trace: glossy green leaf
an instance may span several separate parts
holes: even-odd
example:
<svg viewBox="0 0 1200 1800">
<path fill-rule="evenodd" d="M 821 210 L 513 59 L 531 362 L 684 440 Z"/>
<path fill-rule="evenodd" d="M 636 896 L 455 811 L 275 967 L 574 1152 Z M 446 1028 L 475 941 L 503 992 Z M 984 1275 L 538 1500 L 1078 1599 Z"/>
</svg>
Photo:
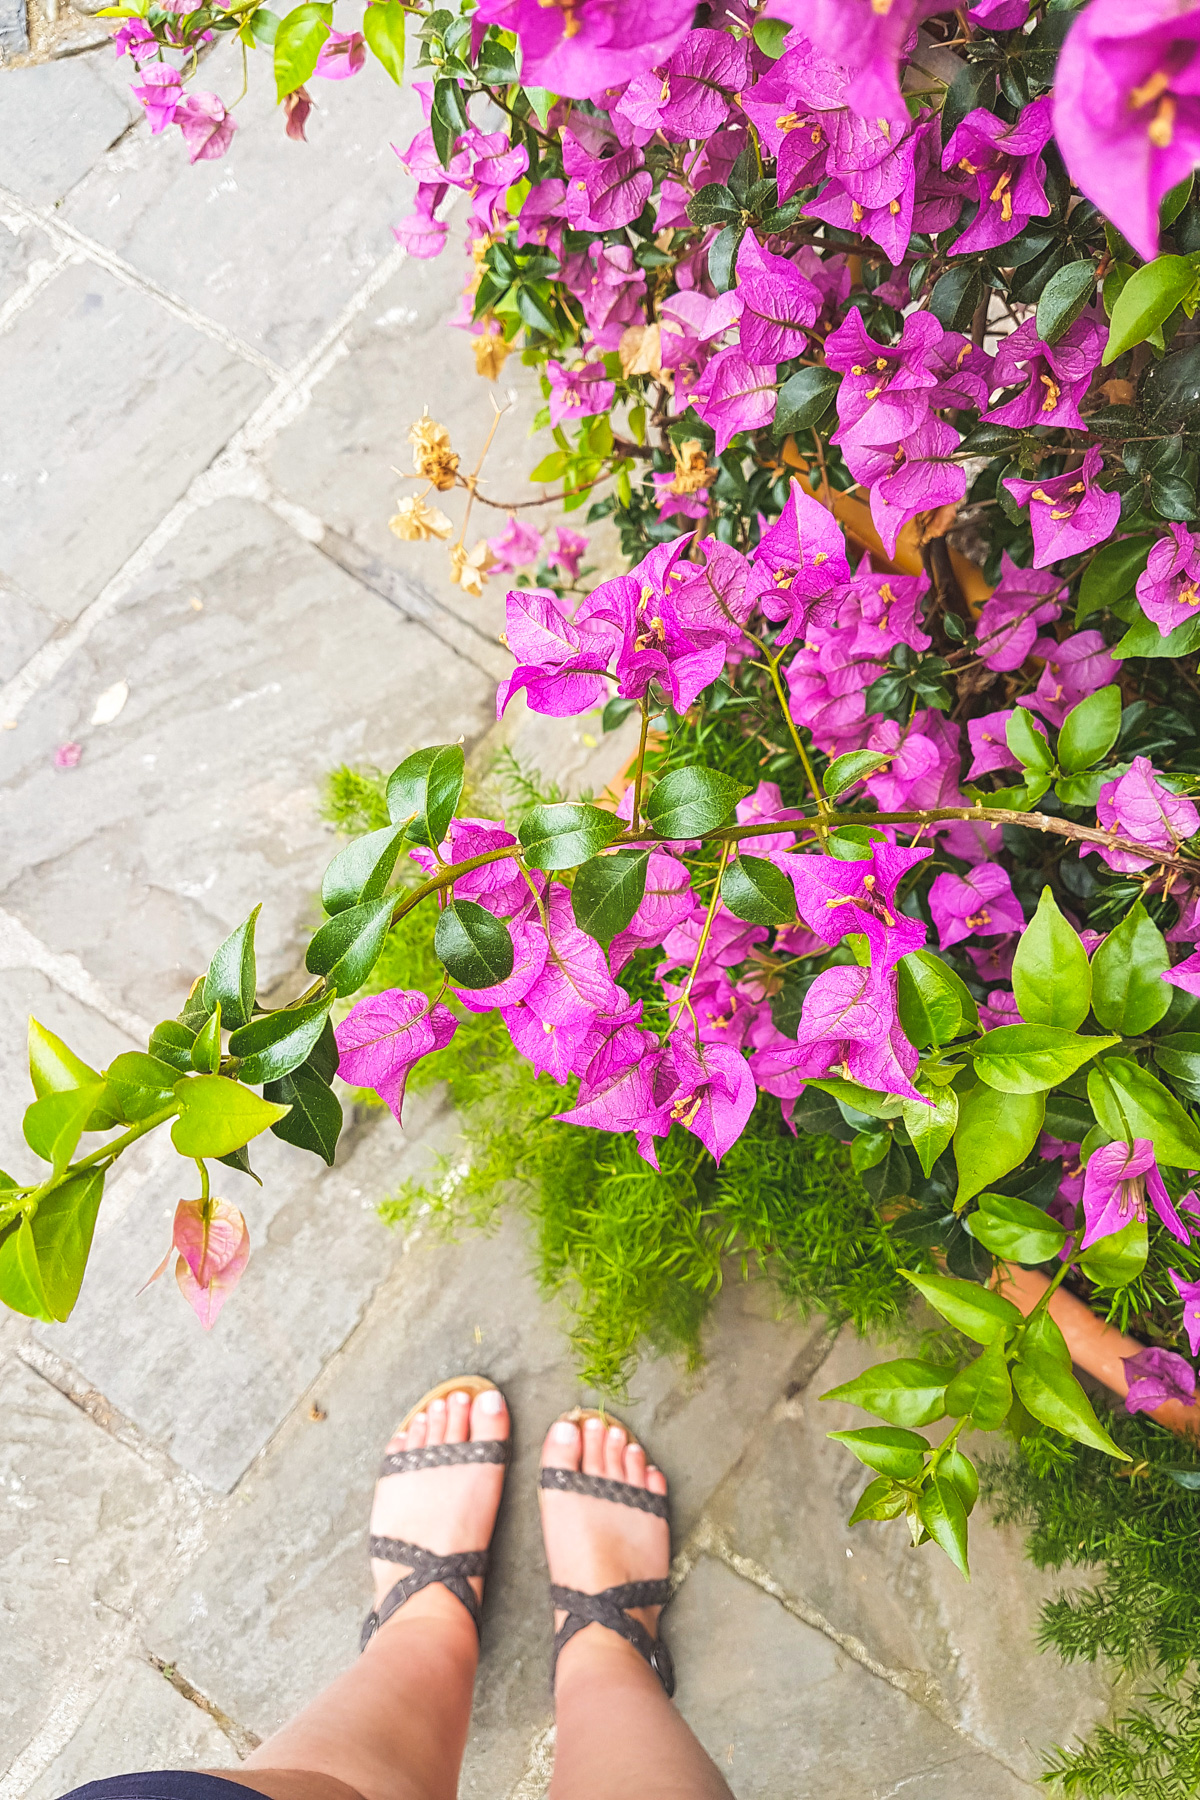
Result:
<svg viewBox="0 0 1200 1800">
<path fill-rule="evenodd" d="M 715 770 L 701 767 L 689 767 L 672 771 L 654 786 L 645 805 L 646 818 L 656 833 L 665 838 L 676 841 L 700 836 L 724 823 L 738 801 L 751 791 L 748 787 Z"/>
<path fill-rule="evenodd" d="M 861 780 L 883 768 L 892 760 L 891 755 L 870 750 L 858 750 L 846 753 L 833 760 L 826 769 L 822 778 L 822 783 L 825 793 L 832 799 L 839 797 Z"/>
<path fill-rule="evenodd" d="M 990 1087 L 1009 1095 L 1030 1095 L 1050 1089 L 1071 1076 L 1095 1056 L 1120 1041 L 1117 1037 L 1086 1037 L 1054 1025 L 1020 1024 L 1000 1027 L 984 1034 L 972 1048 L 977 1076 Z"/>
<path fill-rule="evenodd" d="M 53 1318 L 43 1287 L 32 1229 L 28 1218 L 23 1217 L 0 1235 L 0 1301 L 12 1311 L 27 1317 L 49 1321 Z"/>
<path fill-rule="evenodd" d="M 798 369 L 783 383 L 778 395 L 772 429 L 777 438 L 809 429 L 820 423 L 833 404 L 842 378 L 834 371 L 824 366 L 812 366 Z"/>
<path fill-rule="evenodd" d="M 279 1080 L 265 1083 L 263 1093 L 266 1100 L 291 1109 L 271 1126 L 272 1133 L 290 1144 L 318 1155 L 328 1164 L 332 1166 L 343 1117 L 340 1102 L 327 1083 L 310 1063 L 304 1063 Z"/>
<path fill-rule="evenodd" d="M 35 1095 L 39 1099 L 53 1093 L 81 1087 L 99 1088 L 95 1103 L 84 1125 L 84 1131 L 104 1131 L 120 1121 L 121 1116 L 99 1073 L 84 1062 L 60 1039 L 31 1016 L 28 1022 L 28 1047 L 30 1074 Z"/>
<path fill-rule="evenodd" d="M 478 904 L 463 900 L 446 906 L 438 917 L 434 940 L 435 951 L 454 984 L 471 990 L 489 987 L 506 979 L 512 972 L 514 957 L 512 940 L 504 924 Z"/>
<path fill-rule="evenodd" d="M 626 929 L 645 895 L 650 852 L 645 849 L 625 849 L 606 856 L 598 856 L 580 866 L 571 888 L 572 907 L 576 924 L 607 950 L 615 936 Z"/>
<path fill-rule="evenodd" d="M 71 1159 L 85 1125 L 102 1091 L 103 1085 L 99 1081 L 94 1085 L 53 1092 L 33 1102 L 26 1110 L 23 1121 L 24 1138 L 36 1155 L 52 1165 L 55 1176 L 61 1174 Z"/>
<path fill-rule="evenodd" d="M 1067 773 L 1077 773 L 1100 761 L 1112 748 L 1119 734 L 1122 714 L 1122 702 L 1120 688 L 1114 684 L 1099 689 L 1087 696 L 1069 711 L 1059 733 L 1057 752 L 1058 765 Z"/>
<path fill-rule="evenodd" d="M 1032 1417 L 1073 1439 L 1127 1462 L 1132 1459 L 1117 1446 L 1098 1420 L 1085 1392 L 1071 1371 L 1052 1358 L 1035 1351 L 1024 1351 L 1012 1371 L 1013 1385 L 1018 1396 Z"/>
<path fill-rule="evenodd" d="M 87 1263 L 104 1184 L 103 1171 L 91 1170 L 50 1191 L 41 1201 L 30 1223 L 40 1280 L 49 1316 L 60 1323 L 69 1316 L 77 1300 Z"/>
<path fill-rule="evenodd" d="M 975 313 L 983 296 L 983 285 L 979 268 L 965 261 L 952 267 L 936 281 L 930 294 L 929 311 L 947 330 L 962 331 L 969 330 Z"/>
<path fill-rule="evenodd" d="M 387 786 L 387 803 L 390 819 L 395 825 L 406 824 L 406 836 L 415 843 L 435 848 L 441 845 L 460 798 L 464 779 L 465 761 L 461 744 L 430 746 L 418 751 L 404 760 L 390 776 Z"/>
<path fill-rule="evenodd" d="M 921 950 L 904 955 L 897 966 L 900 1019 L 905 1033 L 916 1047 L 941 1046 L 978 1026 L 978 1009 L 964 982 L 931 951 Z"/>
<path fill-rule="evenodd" d="M 760 18 L 753 24 L 752 33 L 755 45 L 767 56 L 773 60 L 778 60 L 784 52 L 787 35 L 791 28 L 788 21 L 780 18 Z"/>
<path fill-rule="evenodd" d="M 232 1030 L 248 1022 L 252 1015 L 256 992 L 255 926 L 262 905 L 257 905 L 247 918 L 219 947 L 211 961 L 203 982 L 202 1009 L 206 1017 L 220 1004 L 225 1029 Z"/>
<path fill-rule="evenodd" d="M 219 1002 L 197 1034 L 193 1042 L 191 1054 L 192 1067 L 196 1072 L 204 1074 L 216 1074 L 220 1065 L 222 1050 L 221 1034 L 222 1022 L 222 1010 Z"/>
<path fill-rule="evenodd" d="M 1165 255 L 1136 270 L 1125 283 L 1112 309 L 1109 336 L 1102 360 L 1103 366 L 1108 366 L 1126 351 L 1141 343 L 1162 326 L 1195 285 L 1196 275 L 1190 261 L 1181 256 Z"/>
<path fill-rule="evenodd" d="M 906 1098 L 902 1103 L 902 1117 L 923 1172 L 928 1178 L 936 1161 L 951 1141 L 958 1121 L 959 1109 L 958 1095 L 950 1085 L 937 1087 L 930 1084 L 918 1084 L 932 1102 L 930 1106 Z"/>
<path fill-rule="evenodd" d="M 1172 1033 L 1157 1040 L 1153 1047 L 1154 1059 L 1188 1100 L 1195 1102 L 1200 1096 L 1200 1031 Z"/>
<path fill-rule="evenodd" d="M 192 1068 L 191 1054 L 196 1032 L 177 1020 L 166 1020 L 156 1026 L 150 1036 L 148 1048 L 153 1057 L 168 1064 L 180 1073 L 190 1072 Z"/>
<path fill-rule="evenodd" d="M 874 1365 L 852 1380 L 820 1395 L 822 1401 L 839 1401 L 858 1406 L 894 1425 L 910 1427 L 926 1426 L 945 1415 L 944 1393 L 954 1371 L 922 1360 L 903 1358 Z"/>
<path fill-rule="evenodd" d="M 1007 1094 L 981 1083 L 960 1096 L 960 1115 L 952 1146 L 959 1177 L 955 1206 L 958 1210 L 972 1195 L 989 1188 L 1023 1161 L 1036 1142 L 1045 1113 L 1045 1094 Z"/>
<path fill-rule="evenodd" d="M 274 41 L 274 68 L 278 101 L 282 100 L 301 86 L 313 75 L 320 52 L 332 28 L 333 5 L 306 0 L 280 18 Z"/>
<path fill-rule="evenodd" d="M 1112 648 L 1112 656 L 1122 659 L 1137 656 L 1152 659 L 1178 659 L 1188 654 L 1200 646 L 1200 613 L 1164 635 L 1153 621 L 1143 615 L 1137 617 L 1126 632 Z"/>
<path fill-rule="evenodd" d="M 1049 279 L 1037 301 L 1036 316 L 1037 335 L 1045 343 L 1054 344 L 1079 317 L 1093 296 L 1095 285 L 1095 267 L 1090 260 L 1069 262 Z"/>
<path fill-rule="evenodd" d="M 979 1489 L 979 1478 L 974 1466 L 964 1454 L 956 1449 L 944 1453 L 938 1463 L 938 1474 L 941 1479 L 949 1481 L 958 1493 L 965 1511 L 969 1515 L 978 1499 Z"/>
<path fill-rule="evenodd" d="M 379 899 L 388 886 L 405 833 L 403 824 L 380 828 L 355 841 L 333 858 L 322 879 L 321 898 L 326 912 L 332 915 L 357 904 Z M 398 4 L 400 0 L 388 0 L 388 4 Z M 368 14 L 377 8 L 373 5 L 368 8 Z"/>
<path fill-rule="evenodd" d="M 1009 749 L 1025 767 L 1039 773 L 1049 773 L 1055 766 L 1054 756 L 1044 732 L 1035 721 L 1035 717 L 1028 708 L 1016 707 L 1012 711 L 1006 725 L 1006 740 Z"/>
<path fill-rule="evenodd" d="M 979 1196 L 979 1210 L 965 1219 L 965 1227 L 972 1236 L 999 1257 L 1027 1265 L 1037 1265 L 1057 1256 L 1066 1242 L 1067 1234 L 1064 1228 L 1039 1208 L 1019 1198 L 986 1192 Z"/>
<path fill-rule="evenodd" d="M 1032 1312 L 1018 1336 L 1014 1346 L 1020 1356 L 1039 1356 L 1054 1362 L 1067 1371 L 1072 1367 L 1071 1353 L 1061 1330 L 1046 1308 Z"/>
<path fill-rule="evenodd" d="M 173 1104 L 175 1085 L 179 1078 L 180 1069 L 157 1056 L 138 1052 L 130 1052 L 117 1056 L 104 1073 L 106 1082 L 119 1102 L 126 1122 L 136 1123 Z M 190 1068 L 190 1058 L 184 1068 Z"/>
<path fill-rule="evenodd" d="M 906 1512 L 908 1504 L 908 1495 L 904 1489 L 896 1486 L 890 1478 L 879 1476 L 870 1481 L 859 1498 L 848 1520 L 849 1527 L 864 1521 L 880 1521 L 898 1518 Z"/>
<path fill-rule="evenodd" d="M 489 86 L 509 86 L 519 81 L 520 75 L 519 65 L 513 51 L 492 37 L 482 44 L 475 66 L 477 80 Z"/>
<path fill-rule="evenodd" d="M 1018 1010 L 1026 1022 L 1074 1031 L 1087 1016 L 1091 1000 L 1092 976 L 1087 954 L 1076 931 L 1061 914 L 1048 885 L 1042 891 L 1036 913 L 1021 936 L 1014 959 L 1012 983 Z"/>
<path fill-rule="evenodd" d="M 223 1156 L 241 1147 L 284 1116 L 286 1108 L 269 1102 L 238 1082 L 218 1075 L 199 1075 L 179 1080 L 175 1092 L 181 1113 L 171 1127 L 172 1143 L 181 1155 L 197 1158 Z"/>
<path fill-rule="evenodd" d="M 957 1329 L 979 1344 L 988 1344 L 995 1338 L 1008 1336 L 1021 1325 L 1023 1316 L 1017 1307 L 999 1294 L 974 1282 L 937 1275 L 901 1270 L 902 1274 L 923 1297 L 929 1305 Z"/>
<path fill-rule="evenodd" d="M 1092 1008 L 1100 1024 L 1129 1038 L 1145 1034 L 1163 1018 L 1170 1004 L 1171 988 L 1160 978 L 1170 966 L 1169 952 L 1162 934 L 1139 899 L 1097 948 L 1092 957 L 1093 996 Z"/>
<path fill-rule="evenodd" d="M 760 925 L 781 926 L 793 922 L 797 917 L 795 891 L 787 875 L 766 859 L 743 854 L 727 866 L 721 883 L 721 897 L 728 910 L 741 920 Z"/>
<path fill-rule="evenodd" d="M 238 1059 L 237 1079 L 252 1085 L 279 1080 L 306 1060 L 322 1035 L 334 996 L 329 995 L 308 1005 L 261 1015 L 230 1036 L 229 1055 Z"/>
<path fill-rule="evenodd" d="M 1100 1287 L 1116 1289 L 1126 1286 L 1144 1270 L 1148 1253 L 1148 1230 L 1145 1218 L 1134 1218 L 1120 1230 L 1098 1241 L 1082 1254 L 1079 1265 L 1086 1276 Z"/>
<path fill-rule="evenodd" d="M 1110 1139 L 1145 1138 L 1154 1144 L 1156 1158 L 1160 1164 L 1192 1170 L 1200 1168 L 1200 1129 L 1182 1105 L 1155 1076 L 1129 1059 L 1109 1056 L 1088 1074 L 1087 1094 L 1097 1120 Z"/>
<path fill-rule="evenodd" d="M 1156 539 L 1146 534 L 1106 543 L 1093 556 L 1085 569 L 1080 582 L 1076 618 L 1077 625 L 1096 611 L 1109 608 L 1134 592 L 1137 579 L 1145 569 L 1150 551 Z"/>
<path fill-rule="evenodd" d="M 624 826 L 614 813 L 586 803 L 563 802 L 534 807 L 523 819 L 518 831 L 527 866 L 533 869 L 555 871 L 576 868 L 595 856 L 622 833 Z"/>
<path fill-rule="evenodd" d="M 469 129 L 462 91 L 456 78 L 445 77 L 435 80 L 429 122 L 435 152 L 443 168 L 448 168 L 456 149 L 459 136 Z"/>
<path fill-rule="evenodd" d="M 311 940 L 306 953 L 306 966 L 310 972 L 324 977 L 328 991 L 345 996 L 353 993 L 365 983 L 381 953 L 389 931 L 394 904 L 393 898 L 386 897 L 349 908 L 327 921 Z"/>
<path fill-rule="evenodd" d="M 861 1463 L 894 1480 L 913 1481 L 921 1474 L 925 1457 L 930 1447 L 926 1440 L 913 1431 L 887 1426 L 878 1426 L 826 1433 L 830 1439 L 846 1446 Z"/>
<path fill-rule="evenodd" d="M 403 81 L 405 58 L 405 34 L 406 12 L 401 0 L 373 0 L 367 7 L 362 19 L 362 32 L 368 47 L 398 85 Z"/>
<path fill-rule="evenodd" d="M 998 1337 L 991 1341 L 980 1355 L 957 1374 L 947 1388 L 945 1399 L 947 1413 L 952 1417 L 969 1416 L 976 1429 L 987 1431 L 1000 1429 L 1012 1405 L 1012 1386 L 1005 1357 L 1003 1341 Z"/>
<path fill-rule="evenodd" d="M 965 1579 L 969 1579 L 967 1546 L 968 1538 L 967 1513 L 957 1486 L 945 1476 L 938 1475 L 930 1478 L 919 1495 L 917 1510 L 919 1519 L 932 1540 L 944 1551 Z"/>
</svg>

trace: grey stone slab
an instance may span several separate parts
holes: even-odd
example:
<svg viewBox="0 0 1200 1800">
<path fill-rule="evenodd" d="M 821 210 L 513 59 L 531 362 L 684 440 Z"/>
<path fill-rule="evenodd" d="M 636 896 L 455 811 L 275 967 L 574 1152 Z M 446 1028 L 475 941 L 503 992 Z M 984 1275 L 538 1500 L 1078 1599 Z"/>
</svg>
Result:
<svg viewBox="0 0 1200 1800">
<path fill-rule="evenodd" d="M 28 50 L 29 44 L 25 5 L 25 0 L 0 0 L 0 63 L 6 58 L 24 54 Z"/>
<path fill-rule="evenodd" d="M 810 1385 L 792 1399 L 757 1440 L 752 1453 L 710 1510 L 736 1551 L 770 1572 L 786 1591 L 865 1647 L 868 1654 L 897 1673 L 982 1746 L 1033 1781 L 1045 1746 L 1085 1732 L 1106 1710 L 1111 1691 L 1101 1671 L 1091 1665 L 1062 1666 L 1054 1655 L 1036 1652 L 1038 1606 L 1059 1584 L 1025 1561 L 1021 1531 L 995 1528 L 981 1505 L 971 1519 L 971 1581 L 968 1585 L 932 1544 L 913 1550 L 902 1522 L 845 1525 L 867 1473 L 827 1432 L 863 1424 L 862 1412 L 839 1403 L 821 1403 L 817 1397 L 893 1351 L 856 1341 L 847 1331 Z M 993 1442 L 965 1440 L 968 1453 L 994 1454 Z"/>
<path fill-rule="evenodd" d="M 673 1603 L 670 1629 L 679 1675 L 678 1701 L 682 1712 L 740 1800 L 885 1800 L 906 1790 L 926 1800 L 1031 1800 L 1037 1790 L 848 1656 L 833 1642 L 720 1564 L 704 1558 L 688 1578 Z"/>
<path fill-rule="evenodd" d="M 143 1607 L 174 1549 L 176 1510 L 170 1488 L 157 1480 L 135 1454 L 109 1437 L 43 1379 L 19 1362 L 11 1361 L 0 1370 L 0 1409 L 5 1425 L 0 1437 L 0 1767 L 6 1766 L 83 1675 L 127 1616 Z"/>
<path fill-rule="evenodd" d="M 3 103 L 0 107 L 0 183 L 33 205 L 53 205 L 61 200 L 142 111 L 117 73 L 90 59 L 71 59 L 9 70 L 4 77 Z"/>
<path fill-rule="evenodd" d="M 233 1487 L 356 1324 L 402 1246 L 375 1214 L 378 1201 L 403 1177 L 426 1165 L 431 1150 L 421 1142 L 421 1127 L 437 1114 L 435 1098 L 412 1104 L 407 1137 L 379 1110 L 350 1122 L 333 1169 L 268 1135 L 251 1146 L 251 1159 L 263 1182 L 261 1190 L 237 1172 L 219 1170 L 218 1190 L 246 1213 L 252 1250 L 246 1274 L 212 1331 L 203 1331 L 170 1277 L 139 1293 L 169 1245 L 176 1201 L 194 1194 L 196 1183 L 164 1138 L 161 1153 L 140 1182 L 123 1190 L 117 1204 L 103 1206 L 80 1300 L 67 1323 L 36 1326 L 35 1338 L 71 1365 L 180 1466 L 219 1492 Z"/>
<path fill-rule="evenodd" d="M 0 199 L 0 307 L 5 306 L 28 282 L 44 279 L 48 271 L 62 260 L 47 231 L 27 217 L 5 209 L 4 202 Z"/>
<path fill-rule="evenodd" d="M 541 1441 L 552 1419 L 579 1397 L 560 1309 L 538 1298 L 523 1229 L 512 1219 L 496 1235 L 451 1245 L 434 1239 L 413 1241 L 380 1289 L 363 1323 L 314 1390 L 328 1417 L 318 1428 L 301 1412 L 292 1416 L 241 1485 L 219 1549 L 202 1558 L 150 1626 L 150 1646 L 242 1724 L 263 1737 L 346 1665 L 369 1600 L 363 1534 L 379 1447 L 407 1406 L 431 1383 L 459 1371 L 482 1370 L 504 1385 L 514 1417 L 516 1452 L 497 1535 L 484 1628 L 484 1654 L 461 1793 L 489 1800 L 506 1793 L 520 1776 L 533 1732 L 548 1723 L 549 1612 L 536 1502 L 536 1471 Z M 632 1403 L 617 1409 L 640 1433 L 673 1482 L 678 1520 L 685 1529 L 711 1484 L 736 1463 L 761 1416 L 784 1385 L 806 1335 L 785 1325 L 769 1329 L 759 1295 L 731 1287 L 718 1304 L 704 1368 L 690 1376 L 670 1361 L 644 1366 Z"/>
<path fill-rule="evenodd" d="M 423 628 L 406 621 L 257 504 L 229 499 L 196 513 L 120 607 L 27 709 L 16 731 L 0 732 L 0 819 L 8 878 L 2 903 L 56 950 L 73 951 L 116 998 L 152 1021 L 174 1012 L 217 944 L 260 901 L 265 902 L 257 936 L 262 984 L 302 976 L 304 948 L 316 922 L 314 895 L 338 840 L 319 815 L 320 786 L 329 768 L 346 759 L 390 768 L 419 744 L 477 737 L 494 715 L 494 681 Z M 129 701 L 112 725 L 91 726 L 96 697 L 122 679 L 129 683 Z M 54 746 L 69 738 L 83 744 L 82 762 L 67 772 L 53 768 Z"/>
<path fill-rule="evenodd" d="M 13 585 L 0 578 L 0 683 L 7 682 L 49 638 L 61 621 L 46 607 L 35 602 Z M 4 729 L 4 722 L 0 718 L 0 729 Z"/>
<path fill-rule="evenodd" d="M 68 266 L 0 340 L 0 389 L 5 395 L 5 426 L 0 459 L 0 572 L 54 612 L 71 619 L 124 561 L 218 451 L 268 387 L 268 376 L 165 311 L 157 302 L 92 266 Z M 51 73 L 51 64 L 7 74 L 4 87 L 24 76 Z"/>
<path fill-rule="evenodd" d="M 404 148 L 421 125 L 420 101 L 410 84 L 398 89 L 374 58 L 351 83 L 313 80 L 307 145 L 287 139 L 267 57 L 251 57 L 250 89 L 237 111 L 238 129 L 230 149 L 219 162 L 191 164 L 177 130 L 152 138 L 143 127 L 95 169 L 62 209 L 69 222 L 287 368 L 313 347 L 376 265 L 396 248 L 390 226 L 409 209 L 410 181 L 391 148 Z M 232 100 L 243 86 L 240 52 L 224 42 L 205 61 L 202 85 Z"/>
<path fill-rule="evenodd" d="M 34 1096 L 28 1072 L 27 1027 L 31 1016 L 68 1043 L 91 1067 L 102 1067 L 118 1054 L 140 1046 L 107 1020 L 63 992 L 42 973 L 26 969 L 0 970 L 0 1163 L 11 1175 L 32 1177 L 37 1164 L 32 1152 L 22 1143 L 21 1117 Z"/>
<path fill-rule="evenodd" d="M 201 1708 L 185 1699 L 159 1670 L 135 1655 L 122 1658 L 69 1743 L 27 1791 L 26 1800 L 53 1800 L 77 1786 L 140 1769 L 216 1769 L 235 1766 L 236 1759 L 229 1738 Z"/>
</svg>

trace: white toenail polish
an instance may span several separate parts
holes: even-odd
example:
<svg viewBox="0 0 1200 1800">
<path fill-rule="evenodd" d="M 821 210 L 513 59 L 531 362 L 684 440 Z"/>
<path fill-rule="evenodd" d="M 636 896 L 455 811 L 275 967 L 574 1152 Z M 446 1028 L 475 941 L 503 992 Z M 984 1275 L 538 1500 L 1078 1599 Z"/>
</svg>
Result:
<svg viewBox="0 0 1200 1800">
<path fill-rule="evenodd" d="M 430 1412 L 439 1412 L 445 1410 L 446 1403 L 444 1399 L 440 1398 L 436 1398 L 430 1403 Z"/>
<path fill-rule="evenodd" d="M 573 1442 L 576 1436 L 576 1428 L 571 1422 L 563 1420 L 556 1423 L 553 1428 L 551 1435 L 554 1440 L 560 1443 L 568 1443 Z"/>
<path fill-rule="evenodd" d="M 490 1414 L 497 1414 L 503 1410 L 503 1397 L 499 1390 L 491 1389 L 484 1392 L 481 1397 L 481 1409 Z"/>
<path fill-rule="evenodd" d="M 470 1400 L 470 1395 L 466 1392 L 461 1390 L 457 1390 L 451 1394 L 449 1398 L 451 1402 L 463 1404 L 469 1404 Z"/>
</svg>

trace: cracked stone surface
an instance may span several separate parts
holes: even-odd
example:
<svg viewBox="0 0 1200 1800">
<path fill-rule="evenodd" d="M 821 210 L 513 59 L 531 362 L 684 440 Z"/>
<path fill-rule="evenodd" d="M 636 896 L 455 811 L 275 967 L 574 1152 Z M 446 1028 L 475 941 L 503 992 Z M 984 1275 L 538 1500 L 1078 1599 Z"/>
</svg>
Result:
<svg viewBox="0 0 1200 1800">
<path fill-rule="evenodd" d="M 151 141 L 107 53 L 0 74 L 0 1046 L 0 1163 L 23 1173 L 24 1021 L 31 1012 L 101 1066 L 176 1008 L 216 943 L 261 899 L 260 974 L 271 999 L 292 993 L 333 837 L 318 813 L 322 775 L 341 760 L 390 767 L 414 746 L 461 737 L 477 768 L 502 740 L 579 791 L 600 790 L 630 758 L 632 724 L 603 739 L 596 720 L 494 719 L 494 682 L 504 671 L 502 583 L 473 599 L 448 584 L 444 546 L 400 544 L 387 530 L 422 405 L 448 424 L 469 469 L 502 405 L 485 493 L 527 499 L 537 385 L 515 357 L 494 387 L 476 378 L 467 338 L 447 328 L 465 283 L 461 255 L 407 263 L 388 230 L 410 198 L 390 148 L 417 129 L 418 106 L 372 67 L 348 92 L 322 83 L 308 147 L 287 141 L 265 83 L 251 91 L 230 156 L 192 168 L 171 136 Z M 247 1211 L 254 1253 L 243 1286 L 211 1335 L 202 1333 L 169 1280 L 139 1291 L 164 1249 L 182 1178 L 168 1144 L 139 1143 L 110 1181 L 79 1306 L 66 1324 L 42 1327 L 0 1312 L 0 1800 L 51 1800 L 71 1785 L 139 1766 L 229 1766 L 352 1657 L 367 1598 L 365 1519 L 378 1450 L 413 1397 L 450 1371 L 484 1369 L 505 1385 L 516 1415 L 516 1455 L 497 1540 L 472 1735 L 460 1791 L 471 1800 L 539 1800 L 550 1769 L 549 1614 L 535 1503 L 536 1448 L 549 1421 L 579 1398 L 561 1304 L 538 1292 L 521 1223 L 457 1242 L 384 1228 L 376 1204 L 458 1136 L 436 1092 L 411 1107 L 405 1135 L 380 1111 L 355 1112 L 330 1172 L 268 1137 L 252 1153 L 265 1187 L 222 1170 L 223 1190 Z M 671 1475 L 682 1583 L 669 1620 L 683 1706 L 740 1798 L 1007 1800 L 1034 1794 L 1040 1751 L 1101 1717 L 1109 1697 L 1102 1670 L 1065 1670 L 1033 1652 L 1037 1606 L 1053 1587 L 1028 1567 L 1016 1534 L 975 1529 L 971 1587 L 930 1551 L 908 1552 L 897 1530 L 844 1527 L 863 1472 L 823 1434 L 843 1420 L 816 1398 L 874 1354 L 816 1321 L 777 1317 L 774 1294 L 729 1275 L 698 1371 L 648 1356 L 621 1411 Z M 120 682 L 129 695 L 107 724 L 95 707 Z M 476 506 L 469 536 L 494 532 L 501 514 Z M 590 557 L 612 567 L 612 535 L 598 528 Z M 55 769 L 56 749 L 80 744 L 78 767 Z M 220 88 L 228 46 L 209 65 Z"/>
</svg>

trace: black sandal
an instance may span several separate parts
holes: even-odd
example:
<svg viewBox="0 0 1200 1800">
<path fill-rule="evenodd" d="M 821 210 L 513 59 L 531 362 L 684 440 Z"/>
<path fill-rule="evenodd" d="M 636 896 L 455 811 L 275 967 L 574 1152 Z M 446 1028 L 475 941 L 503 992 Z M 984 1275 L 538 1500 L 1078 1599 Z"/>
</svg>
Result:
<svg viewBox="0 0 1200 1800">
<path fill-rule="evenodd" d="M 479 1634 L 481 1626 L 480 1606 L 468 1577 L 487 1575 L 490 1554 L 488 1549 L 439 1555 L 423 1547 L 393 1538 L 371 1536 L 369 1540 L 370 1556 L 411 1567 L 411 1574 L 401 1577 L 363 1624 L 360 1640 L 360 1654 L 383 1624 L 412 1596 L 431 1584 L 441 1583 L 466 1607 Z M 511 1452 L 511 1422 L 510 1438 L 431 1445 L 386 1456 L 381 1464 L 380 1477 L 460 1464 L 494 1463 L 508 1465 Z M 428 1392 L 407 1414 L 394 1435 L 405 1431 L 417 1413 L 428 1410 L 431 1401 L 464 1391 L 473 1398 L 496 1387 L 489 1379 L 473 1375 L 442 1382 Z"/>
<path fill-rule="evenodd" d="M 653 1638 L 640 1621 L 628 1616 L 630 1609 L 666 1605 L 671 1596 L 670 1577 L 618 1585 L 594 1594 L 550 1584 L 552 1606 L 568 1614 L 553 1640 L 550 1675 L 552 1691 L 558 1658 L 567 1642 L 588 1625 L 595 1622 L 618 1633 L 635 1647 L 657 1676 L 669 1698 L 674 1695 L 676 1682 L 673 1662 L 668 1648 L 661 1638 Z M 548 1491 L 573 1492 L 635 1508 L 669 1521 L 668 1498 L 621 1481 L 563 1468 L 542 1467 L 538 1485 Z M 577 1408 L 561 1417 L 581 1426 L 587 1418 L 601 1418 L 607 1425 L 615 1422 L 609 1414 Z M 628 1434 L 630 1444 L 639 1443 L 632 1433 Z"/>
</svg>

